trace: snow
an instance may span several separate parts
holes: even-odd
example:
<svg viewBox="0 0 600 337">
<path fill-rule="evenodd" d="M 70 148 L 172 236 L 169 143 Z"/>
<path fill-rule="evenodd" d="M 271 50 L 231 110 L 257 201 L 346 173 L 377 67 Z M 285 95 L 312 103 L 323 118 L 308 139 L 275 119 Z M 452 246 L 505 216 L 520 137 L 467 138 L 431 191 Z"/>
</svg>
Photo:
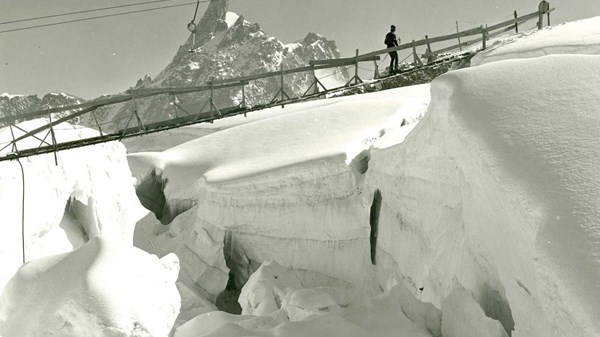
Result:
<svg viewBox="0 0 600 337">
<path fill-rule="evenodd" d="M 227 23 L 227 27 L 229 28 L 233 27 L 239 18 L 239 15 L 233 12 L 226 12 L 225 17 L 225 22 Z"/>
<path fill-rule="evenodd" d="M 441 325 L 442 329 L 442 335 L 446 337 L 508 337 L 507 333 L 499 322 L 488 317 L 486 317 L 480 305 L 474 299 L 471 293 L 465 290 L 461 285 L 457 283 L 454 290 L 444 300 L 442 304 L 443 320 Z"/>
<path fill-rule="evenodd" d="M 137 193 L 153 211 L 136 224 L 135 244 L 162 260 L 130 247 L 131 219 L 138 214 L 132 201 L 131 172 L 124 166 L 124 148 L 115 145 L 86 156 L 84 151 L 60 153 L 66 173 L 50 179 L 51 157 L 26 161 L 26 175 L 36 177 L 31 186 L 53 183 L 34 204 L 53 201 L 38 218 L 41 236 L 53 233 L 63 241 L 45 238 L 50 245 L 39 249 L 39 257 L 49 255 L 56 246 L 67 253 L 30 262 L 22 267 L 0 296 L 0 334 L 11 337 L 13 328 L 41 332 L 65 325 L 65 317 L 81 323 L 64 326 L 83 336 L 100 332 L 93 322 L 102 321 L 128 334 L 137 321 L 152 335 L 165 336 L 173 325 L 175 337 L 222 336 L 497 336 L 530 337 L 595 336 L 600 334 L 600 180 L 600 156 L 598 103 L 600 99 L 598 17 L 501 40 L 473 59 L 473 67 L 446 73 L 427 85 L 290 105 L 225 119 L 203 127 L 210 134 L 159 152 L 134 153 L 127 158 L 138 180 Z M 2 192 L 0 203 L 8 206 L 7 229 L 2 234 L 2 256 L 15 266 L 18 255 L 20 201 L 11 193 Z M 65 213 L 65 201 L 76 199 L 68 217 L 79 219 L 110 217 L 97 227 L 92 219 L 83 221 L 90 240 L 80 233 L 73 239 L 55 227 Z M 3 191 L 19 191 L 19 170 L 10 162 L 3 166 L 0 185 Z M 232 290 L 238 291 L 242 316 L 217 311 L 208 301 L 220 304 Z M 63 137 L 77 137 L 89 130 L 67 126 Z M 68 171 L 70 164 L 83 162 L 99 169 Z M 72 220 L 64 220 L 63 227 L 78 228 Z M 29 313 L 40 319 L 28 320 L 22 314 Z M 30 246 L 36 245 L 36 237 L 29 235 Z M 101 301 L 87 301 L 95 293 Z M 116 185 L 128 186 L 118 193 Z M 177 316 L 180 295 L 182 312 Z"/>
<path fill-rule="evenodd" d="M 434 333 L 421 323 L 427 320 L 425 312 L 412 311 L 413 319 L 408 318 L 400 304 L 403 299 L 403 291 L 398 289 L 399 283 L 390 282 L 394 285 L 380 296 L 370 298 L 356 289 L 328 287 L 303 287 L 299 279 L 292 273 L 274 261 L 266 261 L 251 277 L 242 290 L 240 301 L 244 310 L 242 315 L 232 315 L 221 312 L 214 312 L 200 315 L 175 330 L 175 337 L 236 336 L 363 336 L 405 336 L 410 337 L 439 336 L 440 322 L 438 315 Z M 428 304 L 414 300 L 425 306 Z"/>
<path fill-rule="evenodd" d="M 78 247 L 90 238 L 100 234 L 111 237 L 118 241 L 131 244 L 135 222 L 145 214 L 133 189 L 131 174 L 127 165 L 125 148 L 118 141 L 89 147 L 58 152 L 56 165 L 53 154 L 42 155 L 21 159 L 26 183 L 24 192 L 20 165 L 15 161 L 0 162 L 0 203 L 2 211 L 4 228 L 0 237 L 0 263 L 2 267 L 0 274 L 0 290 L 22 262 L 21 230 L 23 210 L 25 225 L 25 259 L 30 260 L 53 254 L 64 253 Z M 65 141 L 95 134 L 93 130 L 61 123 L 54 128 L 57 141 Z M 23 130 L 12 128 L 16 138 L 28 131 L 44 124 L 48 121 L 43 119 L 25 122 L 16 125 Z M 30 137 L 17 143 L 17 148 L 22 149 L 40 146 L 40 141 Z M 0 143 L 5 144 L 12 139 L 10 128 L 2 128 L 0 132 Z M 0 152 L 3 156 L 10 151 L 9 147 Z M 36 136 L 42 140 L 46 133 L 41 133 Z M 22 193 L 25 193 L 25 205 L 22 204 Z"/>
<path fill-rule="evenodd" d="M 471 61 L 471 66 L 479 65 L 500 60 L 520 58 L 536 58 L 547 55 L 554 54 L 579 54 L 595 55 L 600 54 L 600 17 L 595 17 L 556 26 L 547 27 L 541 30 L 528 31 L 507 40 L 499 39 L 497 43 L 492 45 L 485 51 L 477 54 Z"/>
<path fill-rule="evenodd" d="M 66 94 L 62 92 L 58 93 L 49 93 L 49 95 L 54 96 L 59 96 L 67 98 L 76 98 L 76 97 Z"/>
<path fill-rule="evenodd" d="M 183 238 L 210 228 L 226 238 L 224 258 L 240 283 L 247 282 L 240 300 L 244 313 L 258 316 L 201 315 L 189 323 L 204 325 L 206 335 L 240 335 L 256 333 L 247 326 L 259 326 L 266 335 L 284 332 L 293 336 L 296 322 L 309 323 L 325 335 L 354 335 L 345 329 L 344 314 L 332 313 L 315 318 L 310 308 L 330 308 L 336 301 L 330 289 L 358 289 L 373 299 L 391 276 L 398 274 L 397 312 L 429 334 L 442 330 L 448 335 L 593 336 L 600 331 L 596 318 L 600 317 L 598 253 L 600 185 L 596 171 L 600 150 L 595 140 L 599 126 L 596 108 L 599 95 L 600 58 L 588 52 L 593 45 L 570 49 L 547 47 L 542 57 L 531 54 L 531 38 L 564 28 L 556 27 L 492 48 L 478 66 L 448 73 L 433 81 L 429 109 L 423 120 L 416 124 L 430 96 L 414 91 L 403 97 L 406 88 L 307 105 L 302 109 L 236 125 L 159 154 L 140 154 L 130 159 L 159 170 L 168 183 L 163 192 L 169 204 L 193 199 L 196 218 L 177 235 Z M 254 282 L 268 277 L 257 265 L 273 259 L 300 281 L 293 286 Z M 369 261 L 369 211 L 376 189 L 382 197 L 374 265 Z M 491 57 L 509 46 L 514 51 L 501 58 Z M 338 327 L 334 332 L 320 325 L 325 321 Z M 360 111 L 370 111 L 369 120 L 361 119 Z M 363 309 L 362 318 L 378 322 Z M 148 239 L 160 244 L 160 236 Z M 287 311 L 283 318 L 276 312 Z"/>
<path fill-rule="evenodd" d="M 180 297 L 174 283 L 179 270 L 177 257 L 171 254 L 160 260 L 130 245 L 125 245 L 97 235 L 80 248 L 69 253 L 47 257 L 25 264 L 7 285 L 0 299 L 0 333 L 4 336 L 108 336 L 167 336 L 179 311 Z"/>
<path fill-rule="evenodd" d="M 230 121 L 225 120 L 223 124 L 244 123 L 178 146 L 161 153 L 138 153 L 129 157 L 134 166 L 141 162 L 149 162 L 156 168 L 162 171 L 172 184 L 186 183 L 204 176 L 207 180 L 216 182 L 236 179 L 322 158 L 344 156 L 350 161 L 358 151 L 369 148 L 369 139 L 378 138 L 385 129 L 400 125 L 403 120 L 416 121 L 423 114 L 427 104 L 428 84 L 404 89 L 394 90 L 365 95 L 359 98 L 350 98 L 319 101 L 294 106 L 282 113 L 272 116 L 273 111 L 281 110 L 279 107 L 268 109 L 252 119 L 250 123 L 239 117 Z M 298 125 L 302 127 L 289 130 L 286 125 Z M 411 98 L 417 91 L 421 94 Z M 279 139 L 273 143 L 271 139 Z M 402 104 L 397 103 L 403 98 Z"/>
<path fill-rule="evenodd" d="M 287 52 L 292 52 L 296 49 L 302 46 L 303 45 L 299 42 L 294 42 L 296 43 L 292 43 L 284 44 L 284 48 L 286 51 Z"/>
<path fill-rule="evenodd" d="M 401 270 L 412 284 L 424 286 L 423 298 L 439 306 L 452 290 L 455 277 L 474 297 L 488 315 L 501 321 L 507 331 L 514 329 L 512 336 L 592 336 L 600 331 L 596 317 L 600 317 L 600 261 L 597 247 L 600 236 L 600 178 L 597 173 L 600 148 L 596 139 L 600 125 L 596 107 L 600 94 L 600 56 L 563 54 L 523 59 L 508 59 L 445 74 L 432 82 L 432 100 L 428 113 L 401 146 L 372 152 L 367 183 L 381 191 L 383 202 L 379 227 L 378 255 L 381 266 L 390 270 Z"/>
<path fill-rule="evenodd" d="M 0 95 L 0 97 L 4 97 L 10 99 L 17 97 L 22 97 L 25 95 L 12 95 L 8 93 L 5 92 Z"/>
<path fill-rule="evenodd" d="M 288 292 L 293 290 L 302 288 L 302 284 L 300 280 L 276 262 L 271 261 L 267 261 L 254 273 L 250 277 L 242 290 L 238 301 L 242 308 L 242 314 L 249 315 L 265 315 L 277 311 L 282 305 L 282 301 Z"/>
<path fill-rule="evenodd" d="M 173 229 L 159 231 L 161 225 L 148 219 L 138 225 L 138 241 L 149 247 L 170 247 L 180 255 L 182 268 L 181 282 L 211 298 L 218 296 L 218 289 L 210 289 L 203 280 L 211 279 L 225 285 L 229 268 L 233 268 L 241 286 L 264 259 L 275 259 L 287 268 L 293 269 L 306 285 L 365 284 L 367 276 L 364 271 L 372 264 L 363 251 L 368 250 L 368 213 L 365 209 L 368 196 L 360 192 L 361 162 L 351 160 L 371 146 L 390 128 L 418 120 L 427 108 L 429 85 L 424 85 L 364 95 L 316 101 L 274 108 L 246 118 L 241 116 L 215 123 L 219 131 L 160 153 L 138 153 L 128 156 L 134 172 L 158 171 L 166 186 L 141 183 L 138 193 L 155 205 L 155 213 L 164 224 L 172 221 Z M 301 126 L 290 131 L 288 124 Z M 160 255 L 166 251 L 150 250 Z M 326 254 L 332 259 L 319 259 Z M 230 260 L 225 268 L 223 260 Z"/>
</svg>

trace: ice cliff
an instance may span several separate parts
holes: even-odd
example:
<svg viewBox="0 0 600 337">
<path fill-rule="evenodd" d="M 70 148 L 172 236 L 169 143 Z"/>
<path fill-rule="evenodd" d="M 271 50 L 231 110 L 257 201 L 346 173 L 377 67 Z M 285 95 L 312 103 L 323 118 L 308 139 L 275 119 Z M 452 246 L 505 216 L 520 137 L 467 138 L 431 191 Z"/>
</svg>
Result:
<svg viewBox="0 0 600 337">
<path fill-rule="evenodd" d="M 31 112 L 51 108 L 79 104 L 84 102 L 84 100 L 64 93 L 50 93 L 40 98 L 36 95 L 10 95 L 6 93 L 0 95 L 0 117 L 8 117 L 20 115 L 27 112 Z M 10 124 L 12 123 L 2 123 L 0 126 Z M 62 114 L 55 114 L 55 116 L 62 116 Z"/>
<path fill-rule="evenodd" d="M 86 148 L 76 149 L 57 153 L 57 163 L 52 154 L 20 159 L 24 177 L 17 161 L 5 161 L 0 164 L 0 203 L 3 215 L 4 230 L 0 238 L 0 257 L 3 267 L 0 276 L 0 285 L 4 284 L 22 262 L 21 231 L 22 219 L 25 227 L 25 252 L 27 261 L 51 254 L 67 252 L 80 246 L 94 236 L 102 234 L 122 242 L 132 244 L 133 228 L 140 215 L 140 204 L 136 197 L 129 168 L 125 159 L 125 147 L 118 143 L 107 143 Z M 55 127 L 57 141 L 65 141 L 95 134 L 93 130 L 61 123 Z M 34 120 L 19 124 L 11 130 L 17 138 L 27 130 L 31 130 L 44 124 L 48 120 Z M 5 144 L 13 138 L 9 127 L 0 129 L 0 143 Z M 28 138 L 17 143 L 17 147 L 35 147 L 38 140 Z M 12 149 L 8 148 L 1 151 L 3 156 Z M 22 203 L 24 193 L 25 204 Z"/>
<path fill-rule="evenodd" d="M 180 256 L 182 268 L 181 281 L 199 293 L 215 300 L 231 277 L 238 290 L 264 260 L 275 260 L 294 271 L 307 286 L 325 284 L 370 286 L 368 271 L 371 265 L 369 236 L 370 231 L 369 218 L 370 196 L 362 190 L 364 174 L 368 168 L 368 153 L 364 152 L 389 129 L 405 125 L 403 129 L 410 129 L 425 111 L 428 99 L 428 85 L 423 85 L 385 93 L 317 101 L 295 106 L 265 110 L 255 117 L 238 117 L 216 122 L 226 129 L 159 153 L 139 153 L 128 156 L 133 172 L 155 171 L 138 185 L 138 195 L 151 202 L 146 205 L 163 206 L 152 209 L 155 214 L 137 227 L 136 244 L 160 255 L 172 250 Z M 172 223 L 166 228 L 151 220 L 156 214 L 164 224 Z M 289 124 L 298 126 L 289 130 Z"/>
<path fill-rule="evenodd" d="M 432 82 L 432 99 L 428 113 L 402 145 L 373 152 L 367 179 L 370 187 L 382 191 L 382 204 L 379 224 L 378 263 L 382 270 L 401 271 L 409 284 L 424 287 L 422 298 L 439 306 L 450 293 L 456 280 L 471 291 L 487 315 L 500 321 L 511 336 L 594 336 L 600 331 L 596 317 L 600 317 L 598 245 L 600 234 L 599 202 L 598 147 L 597 138 L 600 122 L 595 106 L 599 98 L 600 57 L 588 54 L 593 45 L 599 46 L 598 31 L 598 17 L 541 31 L 478 55 L 480 66 L 448 73 Z M 574 41 L 573 28 L 587 27 L 583 35 L 596 37 L 577 48 L 563 48 L 564 41 Z"/>
</svg>

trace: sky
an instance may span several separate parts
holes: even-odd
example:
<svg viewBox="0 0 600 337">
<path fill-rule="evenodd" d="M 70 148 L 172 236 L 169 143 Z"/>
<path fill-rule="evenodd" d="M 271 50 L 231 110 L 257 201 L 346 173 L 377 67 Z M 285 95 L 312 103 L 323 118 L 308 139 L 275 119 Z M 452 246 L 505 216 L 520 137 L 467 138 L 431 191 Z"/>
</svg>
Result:
<svg viewBox="0 0 600 337">
<path fill-rule="evenodd" d="M 44 0 L 0 0 L 0 93 L 43 95 L 50 92 L 63 92 L 87 99 L 125 91 L 146 75 L 153 77 L 166 67 L 189 34 L 185 26 L 194 16 L 195 4 L 167 9 L 11 32 L 4 31 L 30 26 L 169 5 L 191 3 L 195 0 L 166 0 L 162 3 L 34 21 L 10 24 L 1 24 L 7 21 L 149 1 L 145 0 Z M 510 0 L 427 0 L 409 1 L 385 0 L 231 0 L 230 11 L 244 15 L 248 21 L 258 22 L 267 35 L 276 37 L 287 44 L 304 38 L 308 32 L 315 32 L 336 41 L 343 57 L 353 56 L 357 48 L 362 53 L 384 48 L 383 39 L 391 24 L 397 25 L 397 35 L 404 41 L 456 32 L 456 24 L 462 30 L 485 24 L 493 24 L 512 18 L 514 9 L 521 15 L 537 10 L 538 1 Z M 550 15 L 552 24 L 600 15 L 600 0 L 556 0 L 549 3 L 557 9 Z M 202 15 L 207 4 L 200 4 L 198 16 Z M 534 22 L 529 22 L 524 28 L 533 27 Z"/>
</svg>

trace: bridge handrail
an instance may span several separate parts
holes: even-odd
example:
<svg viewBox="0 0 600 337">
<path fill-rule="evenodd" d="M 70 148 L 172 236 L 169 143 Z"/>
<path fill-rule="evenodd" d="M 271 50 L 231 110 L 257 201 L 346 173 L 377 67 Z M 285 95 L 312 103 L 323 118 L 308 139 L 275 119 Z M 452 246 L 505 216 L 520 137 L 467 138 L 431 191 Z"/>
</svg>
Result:
<svg viewBox="0 0 600 337">
<path fill-rule="evenodd" d="M 39 110 L 19 115 L 0 117 L 0 124 L 13 123 L 22 119 L 30 119 L 47 116 L 48 114 L 91 107 L 98 107 L 125 102 L 137 98 L 142 98 L 162 94 L 190 93 L 222 88 L 226 86 L 244 85 L 246 82 L 281 75 L 332 68 L 353 65 L 359 62 L 378 60 L 380 55 L 394 51 L 403 50 L 425 45 L 429 48 L 431 44 L 475 35 L 485 35 L 494 30 L 529 20 L 540 15 L 539 10 L 528 14 L 487 27 L 480 26 L 456 33 L 413 41 L 389 48 L 378 50 L 353 57 L 325 60 L 311 60 L 307 66 L 239 77 L 226 79 L 216 79 L 204 86 L 139 89 L 130 89 L 124 93 L 79 104 Z M 463 43 L 433 52 L 429 51 L 426 56 L 438 54 L 442 52 L 478 42 L 486 39 L 482 38 Z M 547 13 L 553 12 L 556 8 L 550 8 Z"/>
<path fill-rule="evenodd" d="M 358 55 L 358 60 L 374 56 L 385 54 L 393 51 L 397 51 L 425 45 L 430 45 L 434 43 L 447 41 L 470 36 L 487 34 L 494 30 L 508 26 L 512 26 L 516 23 L 524 22 L 540 15 L 539 10 L 528 14 L 487 27 L 482 26 L 473 28 L 467 30 L 452 34 L 418 40 L 413 41 L 396 46 Z M 321 64 L 335 64 L 334 60 L 323 60 L 318 62 Z M 550 8 L 547 13 L 554 11 L 556 8 Z"/>
<path fill-rule="evenodd" d="M 213 90 L 247 84 L 250 82 L 246 81 L 237 81 L 240 83 L 228 83 L 216 85 L 212 85 L 184 87 L 152 88 L 129 89 L 123 94 L 114 95 L 107 98 L 103 98 L 79 104 L 38 110 L 24 114 L 13 116 L 8 116 L 0 118 L 0 123 L 10 122 L 14 122 L 21 119 L 30 119 L 47 116 L 52 113 L 81 109 L 91 108 L 96 109 L 103 106 L 116 104 L 126 102 L 135 99 L 148 97 L 163 94 L 175 94 L 188 93 Z"/>
<path fill-rule="evenodd" d="M 416 53 L 415 47 L 427 44 L 427 52 L 423 56 L 428 58 L 428 64 L 432 59 L 432 57 L 446 51 L 452 50 L 465 45 L 469 45 L 483 41 L 482 49 L 486 48 L 486 39 L 509 30 L 518 28 L 518 24 L 539 16 L 538 28 L 541 28 L 543 15 L 548 13 L 548 24 L 550 12 L 554 11 L 554 8 L 542 8 L 543 1 L 540 5 L 539 10 L 519 17 L 515 14 L 515 18 L 486 27 L 482 26 L 473 28 L 452 34 L 418 40 L 392 47 L 375 51 L 360 55 L 357 50 L 354 57 L 325 60 L 311 60 L 308 66 L 289 69 L 283 69 L 283 64 L 280 70 L 264 73 L 226 79 L 217 79 L 211 78 L 205 85 L 188 87 L 148 88 L 131 88 L 124 93 L 100 98 L 84 103 L 60 107 L 43 109 L 15 116 L 0 117 L 0 124 L 7 123 L 13 123 L 17 121 L 49 116 L 51 121 L 47 124 L 30 131 L 12 140 L 11 145 L 19 141 L 47 129 L 51 129 L 55 126 L 104 106 L 132 101 L 142 98 L 164 94 L 172 95 L 205 91 L 211 91 L 210 105 L 214 108 L 213 97 L 213 90 L 237 86 L 245 87 L 250 81 L 277 76 L 280 76 L 281 88 L 279 92 L 270 104 L 272 104 L 280 93 L 282 103 L 287 95 L 283 88 L 284 83 L 283 75 L 301 72 L 312 71 L 326 69 L 354 65 L 355 75 L 348 85 L 353 81 L 362 82 L 358 76 L 358 63 L 379 60 L 381 54 L 404 49 L 412 48 L 416 61 L 421 62 Z M 431 51 L 431 44 L 456 39 L 480 34 L 480 38 L 460 43 L 454 46 L 442 48 L 434 52 Z M 71 110 L 75 112 L 52 121 L 51 114 Z M 318 84 L 322 85 L 315 76 L 313 84 L 318 90 Z M 134 112 L 141 127 L 145 128 L 136 112 Z"/>
</svg>

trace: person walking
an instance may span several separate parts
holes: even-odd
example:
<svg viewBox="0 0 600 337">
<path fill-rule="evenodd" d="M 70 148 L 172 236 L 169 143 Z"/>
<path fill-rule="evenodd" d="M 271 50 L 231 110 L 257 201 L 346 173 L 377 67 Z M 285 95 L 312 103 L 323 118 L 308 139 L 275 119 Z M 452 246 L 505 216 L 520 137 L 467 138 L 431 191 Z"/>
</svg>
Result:
<svg viewBox="0 0 600 337">
<path fill-rule="evenodd" d="M 398 39 L 395 34 L 396 28 L 394 25 L 391 25 L 389 34 L 387 32 L 384 42 L 386 44 L 387 48 L 392 48 L 390 47 L 398 46 Z M 391 58 L 389 70 L 390 74 L 391 73 L 398 70 L 398 55 L 397 51 L 390 51 L 389 54 Z"/>
</svg>

